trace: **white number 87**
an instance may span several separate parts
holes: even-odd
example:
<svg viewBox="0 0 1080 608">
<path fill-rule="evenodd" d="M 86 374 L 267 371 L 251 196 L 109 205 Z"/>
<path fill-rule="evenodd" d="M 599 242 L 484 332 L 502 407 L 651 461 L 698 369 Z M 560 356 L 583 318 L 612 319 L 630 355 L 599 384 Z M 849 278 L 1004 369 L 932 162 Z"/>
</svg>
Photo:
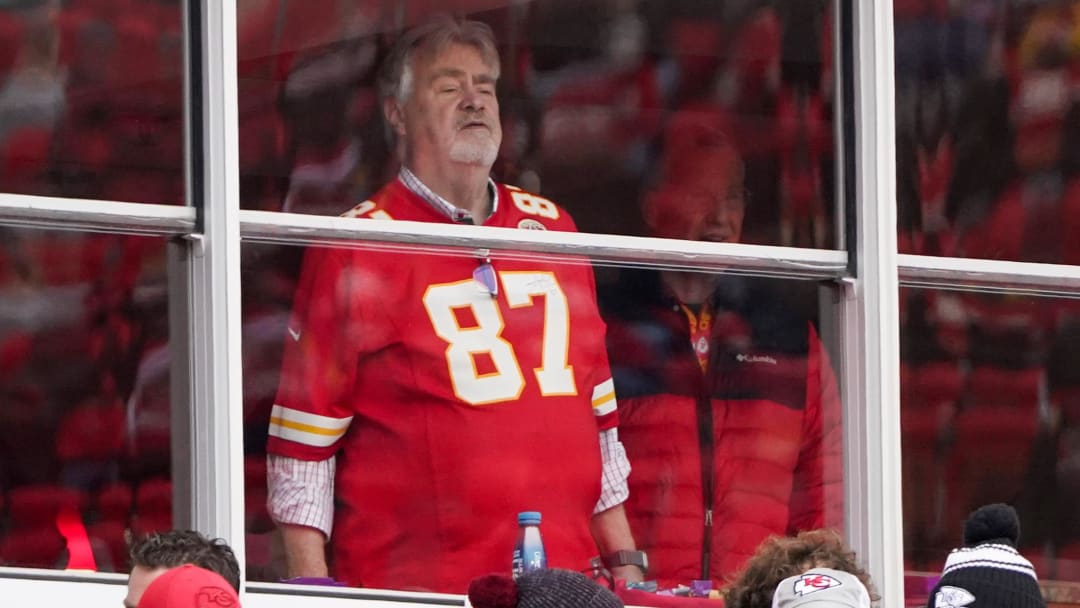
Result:
<svg viewBox="0 0 1080 608">
<path fill-rule="evenodd" d="M 471 405 L 484 405 L 517 399 L 524 389 L 525 381 L 513 346 L 501 335 L 505 325 L 496 300 L 480 290 L 473 279 L 459 282 L 432 285 L 424 293 L 423 302 L 436 334 L 448 344 L 445 355 L 455 395 Z M 550 272 L 498 272 L 510 309 L 535 305 L 534 297 L 544 297 L 544 318 L 541 355 L 541 365 L 533 370 L 542 396 L 577 395 L 572 366 L 568 365 L 569 331 L 569 311 L 567 299 L 554 274 Z M 477 323 L 476 327 L 460 327 L 454 309 L 470 308 Z M 477 355 L 488 355 L 496 371 L 481 374 L 476 368 Z"/>
</svg>

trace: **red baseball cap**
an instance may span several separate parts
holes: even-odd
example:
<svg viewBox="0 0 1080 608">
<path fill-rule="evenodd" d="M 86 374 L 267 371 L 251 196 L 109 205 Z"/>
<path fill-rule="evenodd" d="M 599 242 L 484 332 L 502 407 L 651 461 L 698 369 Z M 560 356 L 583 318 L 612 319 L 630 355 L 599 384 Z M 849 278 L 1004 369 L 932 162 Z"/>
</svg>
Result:
<svg viewBox="0 0 1080 608">
<path fill-rule="evenodd" d="M 240 608 L 239 598 L 236 592 L 224 578 L 217 573 L 192 565 L 185 565 L 167 571 L 152 582 L 147 588 L 139 602 L 138 608 Z"/>
</svg>

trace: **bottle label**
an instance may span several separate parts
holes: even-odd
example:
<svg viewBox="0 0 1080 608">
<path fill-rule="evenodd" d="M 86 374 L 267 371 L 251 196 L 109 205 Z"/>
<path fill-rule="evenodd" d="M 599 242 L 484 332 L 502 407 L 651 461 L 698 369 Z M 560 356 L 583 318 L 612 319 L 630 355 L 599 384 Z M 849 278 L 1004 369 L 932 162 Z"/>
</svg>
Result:
<svg viewBox="0 0 1080 608">
<path fill-rule="evenodd" d="M 512 564 L 512 575 L 515 580 L 519 576 L 527 572 L 546 568 L 547 564 L 545 552 L 541 549 L 535 549 L 516 547 L 513 553 Z"/>
</svg>

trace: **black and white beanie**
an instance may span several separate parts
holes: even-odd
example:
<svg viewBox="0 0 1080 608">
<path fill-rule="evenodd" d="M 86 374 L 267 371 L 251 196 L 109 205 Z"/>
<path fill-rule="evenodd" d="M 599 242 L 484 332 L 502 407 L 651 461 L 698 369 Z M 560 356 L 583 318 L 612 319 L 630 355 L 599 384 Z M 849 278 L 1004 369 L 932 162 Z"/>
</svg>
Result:
<svg viewBox="0 0 1080 608">
<path fill-rule="evenodd" d="M 928 600 L 927 608 L 1045 608 L 1034 568 L 1016 549 L 1020 531 L 1019 521 L 1016 512 L 1011 506 L 998 503 L 981 507 L 971 514 L 964 525 L 963 546 L 952 551 L 948 557 L 940 580 L 932 591 Z"/>
</svg>

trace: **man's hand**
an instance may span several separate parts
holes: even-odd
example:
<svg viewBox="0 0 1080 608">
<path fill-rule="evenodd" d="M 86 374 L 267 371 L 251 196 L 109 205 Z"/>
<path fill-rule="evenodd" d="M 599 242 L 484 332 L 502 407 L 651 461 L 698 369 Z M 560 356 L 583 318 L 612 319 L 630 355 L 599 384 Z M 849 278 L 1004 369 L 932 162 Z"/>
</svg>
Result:
<svg viewBox="0 0 1080 608">
<path fill-rule="evenodd" d="M 322 532 L 314 528 L 285 524 L 279 524 L 283 542 L 286 560 L 287 578 L 308 577 L 325 578 L 329 576 L 325 552 L 326 539 Z"/>
</svg>

